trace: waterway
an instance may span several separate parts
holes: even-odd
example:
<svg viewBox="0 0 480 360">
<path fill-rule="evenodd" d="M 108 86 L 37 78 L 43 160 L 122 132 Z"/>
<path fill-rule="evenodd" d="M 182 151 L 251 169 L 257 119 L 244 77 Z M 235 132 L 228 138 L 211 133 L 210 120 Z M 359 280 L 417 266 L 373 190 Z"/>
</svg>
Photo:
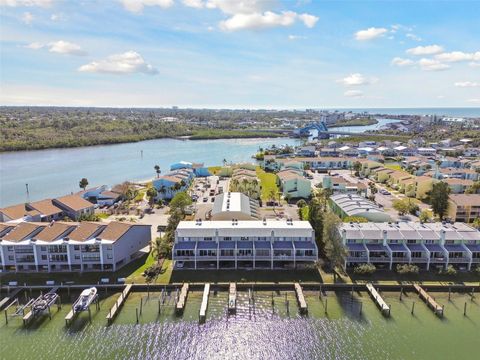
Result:
<svg viewBox="0 0 480 360">
<path fill-rule="evenodd" d="M 453 294 L 450 302 L 447 294 L 435 294 L 437 301 L 445 306 L 445 318 L 439 318 L 413 293 L 407 293 L 400 301 L 398 292 L 382 294 L 392 310 L 390 318 L 385 318 L 366 293 L 330 292 L 320 300 L 317 292 L 305 292 L 310 314 L 299 316 L 294 291 L 273 293 L 274 306 L 272 306 L 272 292 L 255 292 L 255 309 L 249 305 L 247 292 L 239 292 L 236 315 L 226 316 L 227 292 L 210 293 L 206 324 L 199 325 L 198 319 L 202 291 L 189 292 L 185 313 L 178 318 L 173 312 L 173 298 L 168 299 L 158 314 L 159 293 L 132 293 L 112 325 L 107 328 L 105 316 L 119 294 L 102 294 L 100 311 L 92 310 L 92 321 L 88 322 L 88 313 L 81 314 L 68 329 L 63 319 L 70 309 L 67 303 L 60 310 L 52 309 L 52 320 L 46 316 L 36 319 L 29 327 L 23 327 L 21 318 L 10 318 L 7 326 L 2 313 L 0 321 L 0 359 L 18 359 L 197 359 L 446 359 L 458 359 L 477 358 L 480 320 L 480 305 L 466 294 Z M 73 301 L 78 294 L 61 294 L 64 302 Z M 135 315 L 142 299 L 143 305 L 138 324 Z M 467 302 L 467 316 L 462 312 Z M 414 301 L 415 305 L 413 316 L 411 310 Z"/>
<path fill-rule="evenodd" d="M 78 184 L 81 178 L 87 178 L 91 187 L 105 184 L 111 186 L 126 181 L 145 180 L 155 176 L 154 166 L 159 165 L 163 173 L 168 171 L 171 164 L 180 161 L 202 162 L 207 166 L 221 165 L 224 159 L 228 162 L 251 162 L 259 147 L 301 144 L 299 139 L 287 138 L 250 139 L 187 140 L 159 139 L 130 143 L 74 148 L 0 153 L 0 207 L 31 201 L 60 196 L 81 190 Z M 375 130 L 388 123 L 396 121 L 391 119 L 379 119 L 377 124 L 366 126 L 354 126 L 333 128 L 334 130 L 358 133 L 370 130 Z M 26 190 L 27 183 L 29 191 L 28 197 Z"/>
<path fill-rule="evenodd" d="M 292 145 L 298 144 L 299 140 L 287 138 L 273 138 L 269 139 L 231 139 L 209 140 L 186 140 L 162 139 L 120 144 L 76 148 L 0 153 L 0 207 L 30 201 L 59 196 L 80 190 L 78 183 L 81 178 L 87 178 L 91 187 L 106 184 L 111 186 L 127 180 L 144 180 L 155 176 L 154 166 L 158 164 L 163 172 L 168 172 L 171 164 L 180 161 L 203 162 L 206 166 L 221 165 L 224 159 L 228 162 L 251 162 L 259 147 L 287 144 Z M 25 183 L 29 188 L 29 200 L 27 196 Z"/>
</svg>

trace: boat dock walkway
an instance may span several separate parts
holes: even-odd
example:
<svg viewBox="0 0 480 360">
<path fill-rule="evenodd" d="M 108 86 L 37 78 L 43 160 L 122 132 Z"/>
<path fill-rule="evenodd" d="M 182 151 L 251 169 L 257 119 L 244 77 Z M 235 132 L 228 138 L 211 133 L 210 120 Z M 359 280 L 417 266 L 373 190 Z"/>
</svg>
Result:
<svg viewBox="0 0 480 360">
<path fill-rule="evenodd" d="M 184 283 L 178 296 L 178 297 L 175 308 L 178 315 L 183 313 L 185 307 L 189 289 L 189 285 L 188 283 Z"/>
<path fill-rule="evenodd" d="M 390 312 L 391 310 L 390 308 L 379 293 L 378 292 L 371 283 L 367 283 L 366 287 L 370 295 L 373 299 L 384 315 L 390 316 Z"/>
<path fill-rule="evenodd" d="M 228 305 L 228 313 L 235 313 L 236 311 L 236 304 L 237 292 L 236 283 L 230 283 L 229 286 Z"/>
<path fill-rule="evenodd" d="M 307 304 L 304 296 L 302 288 L 299 283 L 295 283 L 294 286 L 295 291 L 298 304 L 300 313 L 303 314 L 307 314 L 308 310 Z"/>
<path fill-rule="evenodd" d="M 205 283 L 202 300 L 202 301 L 199 313 L 199 320 L 201 323 L 205 322 L 206 318 L 206 312 L 208 307 L 208 303 L 210 290 L 210 285 L 209 283 Z"/>
<path fill-rule="evenodd" d="M 2 310 L 5 306 L 9 305 L 11 301 L 13 301 L 18 294 L 23 290 L 23 287 L 18 287 L 11 293 L 9 294 L 4 298 L 0 301 L 0 310 Z"/>
<path fill-rule="evenodd" d="M 107 323 L 111 324 L 123 305 L 130 292 L 132 288 L 132 284 L 128 284 L 121 293 L 119 297 L 115 303 L 110 310 L 107 316 L 106 315 Z"/>
<path fill-rule="evenodd" d="M 414 284 L 414 287 L 416 291 L 419 295 L 421 299 L 423 299 L 432 310 L 433 310 L 435 314 L 443 317 L 444 315 L 444 307 L 437 303 L 435 299 L 424 290 L 423 288 L 416 284 Z"/>
</svg>

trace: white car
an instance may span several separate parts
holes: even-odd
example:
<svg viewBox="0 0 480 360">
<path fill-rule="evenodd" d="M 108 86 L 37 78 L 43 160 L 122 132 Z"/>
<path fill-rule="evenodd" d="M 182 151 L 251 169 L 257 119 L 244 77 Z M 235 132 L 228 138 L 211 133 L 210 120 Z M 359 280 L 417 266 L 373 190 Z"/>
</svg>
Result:
<svg viewBox="0 0 480 360">
<path fill-rule="evenodd" d="M 176 268 L 179 268 L 180 269 L 184 267 L 184 262 L 182 261 L 176 261 Z"/>
</svg>

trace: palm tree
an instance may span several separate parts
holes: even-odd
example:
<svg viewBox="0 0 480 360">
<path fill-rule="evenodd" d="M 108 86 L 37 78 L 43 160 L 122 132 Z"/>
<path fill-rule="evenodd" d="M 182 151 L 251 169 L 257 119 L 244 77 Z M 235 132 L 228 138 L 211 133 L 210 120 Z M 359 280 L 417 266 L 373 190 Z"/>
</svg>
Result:
<svg viewBox="0 0 480 360">
<path fill-rule="evenodd" d="M 156 172 L 157 176 L 158 179 L 159 177 L 161 172 L 160 167 L 159 165 L 155 165 L 154 168 Z"/>
<path fill-rule="evenodd" d="M 83 189 L 85 192 L 85 190 L 88 185 L 89 184 L 87 179 L 86 178 L 82 178 L 79 183 L 79 187 Z"/>
<path fill-rule="evenodd" d="M 153 208 L 154 202 L 157 195 L 157 191 L 155 187 L 150 187 L 147 191 L 147 193 L 146 193 L 149 200 L 150 207 Z"/>
</svg>

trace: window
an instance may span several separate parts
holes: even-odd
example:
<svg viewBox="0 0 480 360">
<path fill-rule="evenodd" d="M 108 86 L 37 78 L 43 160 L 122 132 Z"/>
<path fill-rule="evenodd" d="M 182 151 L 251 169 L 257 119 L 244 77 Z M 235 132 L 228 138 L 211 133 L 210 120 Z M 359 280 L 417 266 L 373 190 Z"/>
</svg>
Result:
<svg viewBox="0 0 480 360">
<path fill-rule="evenodd" d="M 107 245 L 107 250 L 111 250 L 110 251 L 113 249 L 112 245 Z"/>
<path fill-rule="evenodd" d="M 212 237 L 204 237 L 204 240 L 207 241 L 212 241 Z"/>
<path fill-rule="evenodd" d="M 8 257 L 10 261 L 13 261 L 14 260 L 14 256 L 11 255 Z"/>
<path fill-rule="evenodd" d="M 113 259 L 113 255 L 109 253 L 107 255 L 107 259 Z"/>
<path fill-rule="evenodd" d="M 230 237 L 224 237 L 223 239 L 226 241 L 230 241 L 233 239 Z"/>
<path fill-rule="evenodd" d="M 47 247 L 45 246 L 41 246 L 40 249 L 42 251 L 47 251 Z"/>
<path fill-rule="evenodd" d="M 74 245 L 74 250 L 78 251 L 79 249 L 80 251 L 80 246 L 78 245 Z"/>
<path fill-rule="evenodd" d="M 43 260 L 47 260 L 47 255 L 42 255 L 41 258 Z"/>
<path fill-rule="evenodd" d="M 80 255 L 75 255 L 75 260 L 80 260 Z"/>
<path fill-rule="evenodd" d="M 12 246 L 8 246 L 7 249 L 9 251 L 13 251 L 14 249 L 14 247 Z"/>
<path fill-rule="evenodd" d="M 239 239 L 244 240 L 249 240 L 249 237 L 242 237 Z"/>
</svg>

